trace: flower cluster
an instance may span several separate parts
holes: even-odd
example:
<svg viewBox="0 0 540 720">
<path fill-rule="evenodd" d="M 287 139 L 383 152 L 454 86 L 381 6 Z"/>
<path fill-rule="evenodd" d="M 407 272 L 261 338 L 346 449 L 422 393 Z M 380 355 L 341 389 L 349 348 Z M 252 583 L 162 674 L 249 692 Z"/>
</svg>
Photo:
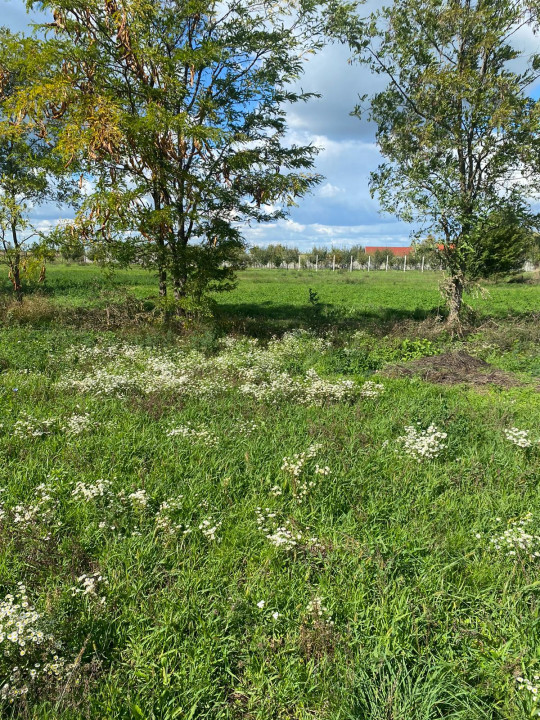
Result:
<svg viewBox="0 0 540 720">
<path fill-rule="evenodd" d="M 284 457 L 281 468 L 284 472 L 289 473 L 292 477 L 297 478 L 301 475 L 305 465 L 308 460 L 315 457 L 321 448 L 322 444 L 313 444 L 304 452 L 295 454 L 291 457 Z"/>
<path fill-rule="evenodd" d="M 216 446 L 219 442 L 219 437 L 206 428 L 202 427 L 203 428 L 196 429 L 189 424 L 183 426 L 179 426 L 171 429 L 167 434 L 170 437 L 175 437 L 180 436 L 188 439 L 194 442 L 209 446 Z"/>
<path fill-rule="evenodd" d="M 302 475 L 306 469 L 306 466 L 310 459 L 314 459 L 321 448 L 321 444 L 313 444 L 304 452 L 295 454 L 291 457 L 284 457 L 282 463 L 281 470 L 290 475 L 292 482 L 292 493 L 294 499 L 301 503 L 316 485 L 315 480 L 301 479 Z M 330 475 L 331 471 L 329 466 L 321 466 L 317 463 L 313 471 L 315 475 L 324 476 Z M 276 492 L 277 485 L 271 491 L 273 495 L 282 494 Z"/>
<path fill-rule="evenodd" d="M 258 528 L 265 536 L 270 543 L 275 547 L 291 551 L 300 546 L 315 549 L 323 547 L 317 538 L 309 536 L 293 525 L 290 519 L 280 523 L 277 519 L 277 513 L 273 512 L 268 507 L 263 511 L 260 507 L 256 507 L 256 520 Z"/>
<path fill-rule="evenodd" d="M 13 429 L 14 436 L 22 438 L 35 437 L 41 437 L 52 433 L 57 423 L 57 420 L 53 418 L 43 419 L 37 419 L 27 414 L 22 414 L 20 419 L 15 422 Z"/>
<path fill-rule="evenodd" d="M 141 510 L 147 507 L 149 497 L 144 489 L 140 489 L 128 495 L 128 499 L 133 507 L 140 510 Z"/>
<path fill-rule="evenodd" d="M 311 619 L 318 624 L 323 624 L 331 627 L 335 624 L 332 618 L 332 614 L 324 604 L 322 599 L 320 596 L 316 596 L 306 605 L 306 612 Z"/>
<path fill-rule="evenodd" d="M 58 385 L 85 393 L 123 396 L 130 392 L 141 392 L 145 393 L 171 391 L 189 396 L 211 397 L 236 390 L 261 401 L 277 403 L 287 399 L 298 403 L 321 406 L 326 403 L 346 401 L 362 393 L 370 397 L 381 392 L 381 386 L 374 383 L 366 383 L 362 391 L 352 380 L 329 380 L 321 378 L 313 368 L 302 375 L 292 375 L 288 368 L 301 366 L 301 360 L 326 351 L 330 343 L 307 333 L 288 333 L 281 339 L 274 339 L 265 347 L 256 340 L 226 338 L 222 341 L 221 354 L 207 358 L 200 352 L 176 350 L 165 351 L 154 348 L 125 345 L 90 348 L 73 348 L 69 356 L 78 359 L 78 369 L 61 380 Z"/>
<path fill-rule="evenodd" d="M 72 492 L 72 496 L 76 498 L 80 498 L 88 501 L 100 497 L 106 497 L 112 495 L 111 486 L 111 482 L 104 479 L 99 479 L 93 484 L 88 484 L 78 481 L 75 486 L 74 490 Z"/>
<path fill-rule="evenodd" d="M 103 592 L 103 585 L 108 585 L 108 581 L 98 572 L 87 574 L 83 574 L 77 578 L 77 584 L 71 588 L 72 596 L 80 595 L 89 597 L 98 599 L 98 592 Z M 105 596 L 99 597 L 100 604 L 105 604 L 106 600 Z"/>
<path fill-rule="evenodd" d="M 527 513 L 523 518 L 509 522 L 508 527 L 504 532 L 491 538 L 490 542 L 495 550 L 500 551 L 509 556 L 526 555 L 531 559 L 540 558 L 540 536 L 530 534 L 525 531 L 525 527 L 532 522 L 532 517 L 531 513 Z"/>
<path fill-rule="evenodd" d="M 35 488 L 36 498 L 34 502 L 28 505 L 17 505 L 12 508 L 12 522 L 24 530 L 41 525 L 45 526 L 49 529 L 61 526 L 62 522 L 55 518 L 56 512 L 58 505 L 58 501 L 53 494 L 53 487 L 49 484 L 41 484 Z M 43 539 L 47 539 L 51 536 L 47 534 Z"/>
<path fill-rule="evenodd" d="M 504 430 L 505 435 L 508 440 L 519 447 L 524 448 L 530 447 L 534 444 L 530 437 L 530 432 L 527 430 L 521 430 L 515 427 L 508 429 Z"/>
<path fill-rule="evenodd" d="M 174 536 L 178 534 L 188 535 L 192 531 L 190 526 L 185 523 L 178 520 L 178 514 L 182 512 L 183 508 L 183 495 L 176 498 L 171 498 L 161 503 L 158 511 L 155 517 L 155 522 L 156 530 L 168 536 Z"/>
<path fill-rule="evenodd" d="M 241 419 L 236 422 L 235 429 L 237 434 L 241 436 L 248 436 L 253 434 L 259 427 L 257 423 L 253 421 L 245 420 Z"/>
<path fill-rule="evenodd" d="M 88 413 L 80 415 L 75 414 L 67 418 L 63 426 L 61 427 L 62 431 L 71 436 L 78 435 L 84 432 L 92 427 L 92 419 Z"/>
<path fill-rule="evenodd" d="M 207 540 L 220 542 L 221 538 L 217 537 L 217 533 L 222 524 L 222 521 L 215 521 L 212 516 L 208 516 L 208 517 L 202 520 L 198 527 Z"/>
<path fill-rule="evenodd" d="M 28 694 L 32 685 L 53 679 L 60 679 L 72 667 L 56 653 L 60 646 L 53 636 L 42 629 L 42 617 L 29 602 L 24 584 L 19 583 L 15 595 L 9 593 L 0 604 L 0 673 L 7 679 L 0 689 L 0 699 L 11 702 Z"/>
<path fill-rule="evenodd" d="M 385 391 L 384 384 L 376 383 L 372 381 L 365 381 L 360 391 L 360 395 L 363 397 L 377 397 Z"/>
<path fill-rule="evenodd" d="M 439 431 L 436 426 L 432 424 L 425 430 L 418 429 L 414 426 L 409 426 L 405 427 L 405 435 L 398 437 L 396 442 L 400 443 L 405 454 L 420 462 L 425 459 L 432 459 L 438 456 L 445 449 L 446 445 L 443 441 L 447 438 L 447 433 Z"/>
<path fill-rule="evenodd" d="M 540 716 L 540 708 L 538 707 L 539 697 L 538 693 L 539 689 L 538 681 L 540 680 L 540 675 L 536 674 L 533 677 L 534 682 L 529 679 L 520 676 L 516 677 L 516 682 L 519 683 L 519 688 L 530 694 L 534 706 L 531 715 L 534 716 Z"/>
</svg>

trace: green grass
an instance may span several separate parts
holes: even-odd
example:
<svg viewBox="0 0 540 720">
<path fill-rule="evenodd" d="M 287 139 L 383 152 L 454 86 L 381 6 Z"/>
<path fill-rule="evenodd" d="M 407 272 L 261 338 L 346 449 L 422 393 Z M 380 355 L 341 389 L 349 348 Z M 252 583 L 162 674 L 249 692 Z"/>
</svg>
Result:
<svg viewBox="0 0 540 720">
<path fill-rule="evenodd" d="M 318 294 L 321 303 L 335 309 L 342 316 L 351 318 L 386 317 L 420 319 L 442 307 L 438 285 L 444 274 L 437 272 L 400 271 L 376 272 L 356 271 L 352 273 L 341 271 L 248 270 L 240 272 L 238 286 L 235 291 L 216 297 L 227 313 L 277 319 L 303 320 L 302 312 L 309 306 L 309 287 L 313 288 Z M 152 273 L 139 268 L 109 272 L 94 266 L 69 265 L 55 263 L 48 266 L 46 285 L 40 290 L 62 305 L 85 306 L 104 304 L 109 299 L 108 292 L 130 293 L 139 299 L 157 296 L 157 281 Z M 484 284 L 483 292 L 465 296 L 466 302 L 484 316 L 505 317 L 510 311 L 513 315 L 530 312 L 537 306 L 539 293 L 538 286 L 504 282 Z M 1 290 L 7 294 L 10 286 L 5 279 Z"/>
<path fill-rule="evenodd" d="M 32 315 L 0 328 L 0 497 L 5 515 L 0 521 L 0 602 L 23 581 L 29 600 L 41 617 L 33 623 L 62 643 L 57 655 L 76 665 L 56 679 L 36 683 L 24 699 L 1 705 L 0 717 L 41 719 L 110 718 L 241 720 L 430 720 L 438 718 L 525 720 L 535 710 L 531 693 L 519 689 L 515 677 L 540 675 L 538 560 L 521 550 L 511 557 L 489 541 L 504 532 L 511 521 L 532 513 L 527 532 L 540 536 L 539 445 L 521 449 L 507 440 L 503 430 L 515 426 L 539 437 L 538 354 L 536 320 L 526 318 L 539 303 L 538 285 L 490 285 L 491 298 L 470 300 L 482 317 L 467 338 L 455 341 L 427 322 L 438 301 L 436 274 L 348 273 L 243 272 L 237 291 L 220 298 L 220 324 L 179 337 L 143 328 L 114 332 L 55 321 L 33 325 Z M 462 348 L 516 374 L 523 385 L 508 389 L 437 386 L 414 379 L 381 377 L 386 363 Z M 50 302 L 64 308 L 108 302 L 96 296 L 100 275 L 94 268 L 49 268 Z M 420 462 L 407 456 L 397 439 L 415 422 L 448 433 L 440 456 Z M 311 404 L 290 389 L 312 367 L 327 381 L 352 380 L 353 396 Z M 268 508 L 302 538 L 292 550 L 274 546 L 257 525 L 257 508 Z M 155 294 L 152 277 L 141 270 L 115 276 L 119 294 L 125 281 L 140 299 Z M 296 482 L 281 467 L 284 460 L 316 443 L 322 445 Z M 22 657 L 0 656 L 0 688 L 14 668 L 53 644 L 48 640 Z M 311 323 L 326 340 L 304 333 L 265 345 L 273 331 Z M 175 531 L 167 536 L 155 521 L 163 502 L 174 498 L 180 504 L 170 515 Z M 71 593 L 81 575 L 100 572 L 97 596 Z M 275 392 L 260 399 L 241 391 L 248 376 L 258 389 L 282 373 Z M 93 485 L 102 478 L 110 483 L 103 493 L 87 499 L 73 494 L 77 484 Z M 71 416 L 88 414 L 90 426 L 75 436 L 62 429 Z M 172 387 L 160 373 L 162 368 L 186 369 L 186 384 Z M 210 432 L 210 440 L 167 435 L 180 425 Z M 366 379 L 384 383 L 385 391 L 375 398 L 358 394 Z M 113 372 L 126 380 L 120 392 L 100 393 Z M 316 290 L 324 307 L 317 316 L 307 300 L 309 286 Z M 217 529 L 214 541 L 198 528 L 207 517 Z M 238 342 L 227 346 L 218 338 L 232 326 Z M 300 503 L 297 496 L 302 481 L 315 482 Z M 327 610 L 320 616 L 308 606 L 319 597 Z M 144 507 L 128 496 L 142 489 L 147 495 Z M 264 339 L 256 344 L 240 335 L 241 328 Z M 48 483 L 50 499 L 40 502 L 40 483 Z M 86 379 L 88 389 L 69 385 L 69 378 Z M 332 470 L 328 477 L 315 473 L 315 463 Z M 144 375 L 152 356 L 162 364 Z M 5 637 L 0 647 L 14 649 Z"/>
</svg>

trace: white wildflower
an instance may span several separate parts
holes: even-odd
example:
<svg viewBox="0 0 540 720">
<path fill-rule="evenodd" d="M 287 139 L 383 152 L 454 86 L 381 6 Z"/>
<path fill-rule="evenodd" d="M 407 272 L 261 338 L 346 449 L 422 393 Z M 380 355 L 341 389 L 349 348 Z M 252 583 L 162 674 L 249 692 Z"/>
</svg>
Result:
<svg viewBox="0 0 540 720">
<path fill-rule="evenodd" d="M 442 441 L 447 438 L 447 433 L 439 431 L 436 426 L 432 424 L 425 430 L 420 430 L 413 426 L 409 426 L 405 427 L 405 435 L 397 438 L 396 442 L 401 444 L 403 452 L 407 455 L 420 462 L 425 459 L 432 459 L 436 457 L 446 448 L 446 444 Z"/>
<path fill-rule="evenodd" d="M 527 430 L 521 430 L 515 427 L 508 429 L 504 430 L 505 435 L 508 440 L 519 447 L 524 448 L 530 447 L 534 444 L 530 437 L 530 432 Z"/>
</svg>

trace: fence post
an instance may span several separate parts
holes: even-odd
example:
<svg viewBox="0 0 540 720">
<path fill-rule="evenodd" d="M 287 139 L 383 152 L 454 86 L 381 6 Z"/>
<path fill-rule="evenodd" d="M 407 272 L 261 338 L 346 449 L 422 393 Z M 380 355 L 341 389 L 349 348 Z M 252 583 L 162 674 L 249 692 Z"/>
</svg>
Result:
<svg viewBox="0 0 540 720">
<path fill-rule="evenodd" d="M 333 256 L 333 263 L 332 270 L 335 271 L 335 253 Z"/>
<path fill-rule="evenodd" d="M 387 254 L 386 259 L 386 265 L 385 269 L 387 273 L 388 270 L 389 264 L 389 257 Z"/>
<path fill-rule="evenodd" d="M 406 271 L 407 261 L 407 257 L 405 254 L 404 259 L 404 269 L 403 267 L 404 272 Z"/>
<path fill-rule="evenodd" d="M 301 267 L 301 258 L 299 254 L 298 259 L 298 268 L 300 271 Z"/>
<path fill-rule="evenodd" d="M 316 264 L 315 262 L 316 267 L 315 268 L 317 273 L 318 271 L 318 253 L 316 256 Z"/>
<path fill-rule="evenodd" d="M 350 263 L 350 272 L 352 272 L 353 268 L 353 257 L 351 254 Z"/>
<path fill-rule="evenodd" d="M 425 260 L 424 256 L 422 256 L 421 271 L 422 272 L 424 272 L 424 258 Z"/>
<path fill-rule="evenodd" d="M 367 269 L 369 273 L 370 270 L 371 260 L 371 256 L 368 255 L 368 265 Z"/>
</svg>

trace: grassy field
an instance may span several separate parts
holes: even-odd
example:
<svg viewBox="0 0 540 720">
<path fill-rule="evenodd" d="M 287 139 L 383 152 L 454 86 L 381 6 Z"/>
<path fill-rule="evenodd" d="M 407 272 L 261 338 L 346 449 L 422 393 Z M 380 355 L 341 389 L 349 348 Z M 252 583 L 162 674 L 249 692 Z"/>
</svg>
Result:
<svg viewBox="0 0 540 720">
<path fill-rule="evenodd" d="M 153 323 L 112 323 L 105 310 L 127 291 L 141 301 L 155 294 L 154 279 L 143 271 L 118 272 L 111 282 L 93 268 L 51 267 L 46 291 L 17 308 L 4 308 L 0 339 L 0 710 L 1 718 L 192 720 L 436 720 L 524 720 L 539 714 L 540 636 L 540 444 L 538 284 L 491 284 L 485 297 L 467 298 L 475 312 L 465 338 L 449 338 L 436 318 L 439 300 L 436 274 L 251 271 L 242 274 L 236 291 L 218 298 L 218 318 L 179 336 Z M 400 365 L 455 351 L 466 352 L 508 374 L 500 385 L 438 385 L 401 372 Z M 309 287 L 318 293 L 320 305 L 309 304 Z"/>
</svg>

